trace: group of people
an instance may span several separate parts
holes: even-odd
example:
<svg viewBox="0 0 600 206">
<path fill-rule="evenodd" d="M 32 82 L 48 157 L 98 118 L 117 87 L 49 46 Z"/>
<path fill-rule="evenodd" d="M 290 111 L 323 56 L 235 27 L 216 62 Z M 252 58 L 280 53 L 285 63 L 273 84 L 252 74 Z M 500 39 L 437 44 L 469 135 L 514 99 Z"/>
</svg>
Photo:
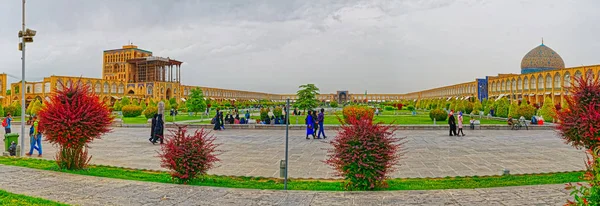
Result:
<svg viewBox="0 0 600 206">
<path fill-rule="evenodd" d="M 460 111 L 457 118 L 454 117 L 454 112 L 452 109 L 449 114 L 448 123 L 450 127 L 449 136 L 465 136 L 464 132 L 463 131 L 463 116 L 462 111 Z M 457 123 L 458 125 L 458 133 L 457 130 Z"/>
<path fill-rule="evenodd" d="M 30 139 L 30 149 L 28 153 L 25 154 L 28 156 L 32 156 L 35 149 L 38 153 L 38 157 L 42 157 L 42 133 L 38 128 L 39 122 L 37 116 L 33 116 L 30 121 L 31 125 L 29 133 Z M 2 126 L 3 126 L 5 130 L 5 134 L 8 134 L 12 132 L 11 130 L 12 122 L 13 119 L 11 114 L 9 113 L 6 118 L 2 121 Z M 16 143 L 11 143 L 11 148 L 10 146 L 9 150 L 16 150 Z M 17 151 L 8 151 L 12 154 Z"/>
<path fill-rule="evenodd" d="M 156 144 L 158 140 L 160 140 L 160 144 L 163 144 L 164 140 L 164 123 L 163 119 L 162 114 L 156 114 L 152 117 L 151 124 L 151 134 L 149 140 L 152 144 Z"/>
<path fill-rule="evenodd" d="M 237 109 L 231 114 L 228 113 L 224 118 L 224 116 L 223 112 L 218 109 L 216 110 L 216 114 L 212 119 L 210 124 L 214 124 L 214 130 L 223 130 L 225 129 L 224 125 L 227 124 L 248 124 L 248 120 L 250 119 L 250 114 L 248 110 L 241 119 Z"/>
<path fill-rule="evenodd" d="M 324 132 L 324 113 L 325 109 L 321 109 L 319 114 L 317 116 L 317 112 L 313 110 L 309 110 L 305 120 L 306 127 L 307 125 L 306 139 L 310 139 L 308 135 L 312 135 L 313 139 L 320 139 L 321 134 L 323 135 L 323 139 L 327 138 Z M 317 135 L 314 134 L 317 133 Z"/>
</svg>

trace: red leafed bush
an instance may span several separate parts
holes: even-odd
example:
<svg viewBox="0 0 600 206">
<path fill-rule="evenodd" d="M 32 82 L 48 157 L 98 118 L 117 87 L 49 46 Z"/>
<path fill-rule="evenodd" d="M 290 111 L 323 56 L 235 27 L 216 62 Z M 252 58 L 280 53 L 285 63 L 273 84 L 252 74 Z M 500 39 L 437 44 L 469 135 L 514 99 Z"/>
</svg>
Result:
<svg viewBox="0 0 600 206">
<path fill-rule="evenodd" d="M 101 135 L 110 131 L 109 127 L 112 121 L 109 109 L 94 93 L 90 93 L 87 86 L 83 83 L 77 84 L 78 83 L 68 86 L 62 85 L 63 89 L 56 92 L 45 105 L 38 114 L 39 118 L 39 129 L 48 141 L 53 144 L 59 146 L 59 151 L 56 158 L 57 163 L 60 168 L 71 169 L 84 169 L 91 158 L 92 157 L 87 155 L 87 144 L 100 137 Z"/>
<path fill-rule="evenodd" d="M 571 89 L 570 93 L 571 95 L 566 97 L 567 104 L 565 109 L 555 111 L 559 123 L 557 128 L 565 141 L 577 148 L 583 147 L 589 149 L 593 149 L 597 147 L 600 142 L 600 85 L 597 80 L 590 80 L 586 78 L 578 78 L 575 80 L 579 83 Z"/>
<path fill-rule="evenodd" d="M 348 106 L 344 107 L 342 112 L 344 121 L 347 125 L 348 123 L 349 125 L 350 119 L 361 119 L 364 117 L 372 120 L 374 116 L 374 109 L 366 106 Z"/>
<path fill-rule="evenodd" d="M 403 106 L 403 104 L 402 103 L 398 103 L 394 106 L 396 106 L 398 110 L 402 110 Z"/>
<path fill-rule="evenodd" d="M 217 152 L 221 152 L 216 148 L 221 144 L 215 144 L 214 142 L 216 138 L 203 129 L 195 131 L 193 134 L 187 134 L 187 130 L 185 126 L 181 126 L 176 130 L 170 130 L 171 135 L 167 135 L 166 143 L 161 146 L 161 152 L 158 154 L 161 159 L 161 167 L 171 170 L 171 175 L 174 180 L 177 180 L 181 183 L 185 183 L 196 178 L 200 175 L 205 175 L 209 169 L 213 167 L 216 162 L 220 161 L 217 156 Z"/>
<path fill-rule="evenodd" d="M 586 165 L 586 171 L 582 179 L 584 181 L 588 183 L 568 183 L 565 189 L 571 191 L 570 195 L 574 196 L 574 201 L 568 200 L 566 206 L 595 205 L 600 205 L 600 178 L 598 178 L 600 174 L 600 157 L 598 154 L 599 151 L 597 147 L 596 149 L 587 151 L 588 155 Z"/>
<path fill-rule="evenodd" d="M 388 187 L 385 181 L 388 174 L 393 171 L 401 156 L 400 152 L 404 143 L 400 142 L 405 138 L 394 138 L 394 130 L 389 126 L 385 126 L 378 123 L 374 124 L 372 118 L 364 116 L 360 119 L 349 118 L 349 125 L 342 125 L 338 134 L 331 143 L 333 149 L 328 150 L 328 159 L 324 162 L 331 166 L 336 170 L 336 174 L 344 178 L 345 182 L 344 188 L 347 190 L 371 190 Z"/>
</svg>

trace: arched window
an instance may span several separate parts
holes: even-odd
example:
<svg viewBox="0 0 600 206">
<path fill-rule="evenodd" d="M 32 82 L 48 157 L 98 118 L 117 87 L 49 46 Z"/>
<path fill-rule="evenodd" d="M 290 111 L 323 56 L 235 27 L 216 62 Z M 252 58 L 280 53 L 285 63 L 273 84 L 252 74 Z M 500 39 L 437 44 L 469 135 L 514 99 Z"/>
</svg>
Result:
<svg viewBox="0 0 600 206">
<path fill-rule="evenodd" d="M 571 85 L 571 77 L 569 72 L 567 72 L 564 74 L 563 81 L 563 85 L 565 88 L 569 88 Z"/>
<path fill-rule="evenodd" d="M 48 82 L 46 82 L 44 86 L 45 87 L 44 90 L 45 93 L 50 93 L 51 91 L 51 84 Z M 1 92 L 1 88 L 0 90 Z"/>
<path fill-rule="evenodd" d="M 519 77 L 517 81 L 517 89 L 518 91 L 522 90 L 522 85 L 523 87 L 522 83 L 522 79 Z"/>
<path fill-rule="evenodd" d="M 590 69 L 589 68 L 586 72 L 586 77 L 588 81 L 594 80 L 593 79 L 593 71 Z"/>
<path fill-rule="evenodd" d="M 58 80 L 56 84 L 56 88 L 58 91 L 62 91 L 63 87 L 63 84 L 61 80 Z"/>
<path fill-rule="evenodd" d="M 537 87 L 538 91 L 540 89 L 544 89 L 544 84 L 542 75 L 539 75 L 538 78 Z"/>
<path fill-rule="evenodd" d="M 124 92 L 124 85 L 122 84 L 120 84 L 118 88 L 118 92 L 119 94 L 123 94 Z"/>
<path fill-rule="evenodd" d="M 579 79 L 581 79 L 582 75 L 581 71 L 577 71 L 575 74 L 574 78 L 575 82 L 574 82 L 576 87 L 577 86 L 578 86 L 579 83 L 578 82 Z"/>
<path fill-rule="evenodd" d="M 558 73 L 556 73 L 554 77 L 554 88 L 558 89 L 559 88 L 561 87 L 560 74 Z"/>
<path fill-rule="evenodd" d="M 531 76 L 530 81 L 530 89 L 533 90 L 537 89 L 536 82 L 536 78 L 533 76 Z"/>
<path fill-rule="evenodd" d="M 511 86 L 513 93 L 516 89 L 516 80 L 514 79 L 512 79 L 512 88 Z"/>
<path fill-rule="evenodd" d="M 524 90 L 529 90 L 530 84 L 529 85 L 529 80 L 526 76 L 524 79 L 524 83 L 523 84 Z"/>
<path fill-rule="evenodd" d="M 101 92 L 101 84 L 99 83 L 98 82 L 95 86 L 95 93 L 100 94 Z"/>
<path fill-rule="evenodd" d="M 506 82 L 503 80 L 502 79 L 501 86 L 501 90 L 503 93 L 506 89 Z"/>
<path fill-rule="evenodd" d="M 109 85 L 110 84 L 106 83 L 104 85 L 104 93 L 107 94 L 109 93 L 110 89 L 109 90 Z"/>
<path fill-rule="evenodd" d="M 550 74 L 547 74 L 545 82 L 546 83 L 546 87 L 544 88 L 551 89 L 552 87 L 552 78 Z"/>
<path fill-rule="evenodd" d="M 147 86 L 147 93 L 148 95 L 152 95 L 153 93 L 153 86 Z"/>
</svg>

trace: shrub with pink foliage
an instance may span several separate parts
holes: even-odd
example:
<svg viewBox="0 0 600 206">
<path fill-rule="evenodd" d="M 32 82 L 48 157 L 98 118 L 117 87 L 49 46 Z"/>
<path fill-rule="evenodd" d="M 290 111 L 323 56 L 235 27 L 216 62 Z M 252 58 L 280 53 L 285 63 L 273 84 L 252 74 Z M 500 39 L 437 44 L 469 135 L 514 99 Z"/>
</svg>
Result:
<svg viewBox="0 0 600 206">
<path fill-rule="evenodd" d="M 566 97 L 566 109 L 556 110 L 556 117 L 560 123 L 557 127 L 561 136 L 565 139 L 567 143 L 579 148 L 583 147 L 587 149 L 594 149 L 600 142 L 600 85 L 597 80 L 592 80 L 585 78 L 577 78 L 578 84 L 571 89 L 570 93 L 571 95 Z"/>
<path fill-rule="evenodd" d="M 349 124 L 341 126 L 340 131 L 333 141 L 331 141 L 332 149 L 328 150 L 328 159 L 324 162 L 331 166 L 336 170 L 337 174 L 345 179 L 344 189 L 349 190 L 371 190 L 388 187 L 385 181 L 388 174 L 394 170 L 393 166 L 397 165 L 401 155 L 400 151 L 404 142 L 400 142 L 405 138 L 394 138 L 394 130 L 389 126 L 382 125 L 379 123 L 374 124 L 372 119 L 368 116 L 362 116 L 361 119 L 351 118 L 347 120 Z"/>
<path fill-rule="evenodd" d="M 213 167 L 216 162 L 220 161 L 216 154 L 221 151 L 216 148 L 221 144 L 215 144 L 214 142 L 216 138 L 203 129 L 195 131 L 192 135 L 187 133 L 186 126 L 181 126 L 176 130 L 170 130 L 171 135 L 167 135 L 166 143 L 161 146 L 161 151 L 159 155 L 162 167 L 170 170 L 172 178 L 177 180 L 182 183 L 185 183 L 196 178 L 200 175 L 205 175 L 209 169 Z"/>
</svg>

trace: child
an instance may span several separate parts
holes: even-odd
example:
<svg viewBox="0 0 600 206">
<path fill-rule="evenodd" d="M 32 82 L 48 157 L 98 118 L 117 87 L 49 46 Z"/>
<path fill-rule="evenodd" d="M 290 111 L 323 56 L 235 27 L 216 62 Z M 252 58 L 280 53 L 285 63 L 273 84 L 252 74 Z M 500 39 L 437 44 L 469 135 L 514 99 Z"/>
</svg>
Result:
<svg viewBox="0 0 600 206">
<path fill-rule="evenodd" d="M 463 118 L 462 111 L 460 111 L 458 117 L 458 130 L 457 135 L 463 134 L 462 135 L 462 136 L 466 136 L 465 135 L 463 131 Z"/>
<path fill-rule="evenodd" d="M 474 130 L 475 128 L 475 124 L 474 126 L 475 121 L 472 117 L 470 120 L 470 126 L 471 130 Z"/>
</svg>

